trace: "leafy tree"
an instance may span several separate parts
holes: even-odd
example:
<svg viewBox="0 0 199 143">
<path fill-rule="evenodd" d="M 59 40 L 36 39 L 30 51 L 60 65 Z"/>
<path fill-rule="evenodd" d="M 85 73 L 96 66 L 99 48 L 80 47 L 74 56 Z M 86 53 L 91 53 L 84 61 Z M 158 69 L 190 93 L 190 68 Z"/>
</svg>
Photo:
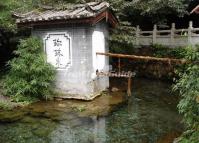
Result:
<svg viewBox="0 0 199 143">
<path fill-rule="evenodd" d="M 31 9 L 32 7 L 32 0 L 1 0 L 0 3 L 0 26 L 10 30 L 13 31 L 17 30 L 16 29 L 15 20 L 16 19 L 12 18 L 12 12 L 15 11 L 19 11 L 17 10 L 23 11 L 27 11 Z"/>
<path fill-rule="evenodd" d="M 20 44 L 15 52 L 18 57 L 17 57 L 13 59 L 8 63 L 11 67 L 10 71 L 6 77 L 4 81 L 4 85 L 3 86 L 5 90 L 5 94 L 12 97 L 12 99 L 18 102 L 21 101 L 25 101 L 30 99 L 30 100 L 38 98 L 48 98 L 50 94 L 50 90 L 55 77 L 55 69 L 51 65 L 46 63 L 41 42 L 38 39 L 34 38 L 29 38 L 25 40 L 21 40 Z"/>
<path fill-rule="evenodd" d="M 185 0 L 109 0 L 114 10 L 117 11 L 117 15 L 118 15 L 121 21 L 126 21 L 130 22 L 133 26 L 140 25 L 147 29 L 151 29 L 153 25 L 153 24 L 157 24 L 162 27 L 166 25 L 169 21 L 170 16 L 171 17 L 180 17 L 185 16 L 183 15 L 187 13 L 187 7 L 190 2 L 191 1 Z"/>
</svg>

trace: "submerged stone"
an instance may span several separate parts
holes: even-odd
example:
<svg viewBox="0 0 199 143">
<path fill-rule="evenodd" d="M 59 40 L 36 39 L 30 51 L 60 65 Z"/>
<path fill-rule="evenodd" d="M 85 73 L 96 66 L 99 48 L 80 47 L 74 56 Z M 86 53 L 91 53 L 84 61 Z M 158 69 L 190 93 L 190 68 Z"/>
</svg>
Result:
<svg viewBox="0 0 199 143">
<path fill-rule="evenodd" d="M 20 121 L 23 123 L 25 123 L 32 124 L 36 122 L 34 118 L 27 116 L 26 116 Z"/>
<path fill-rule="evenodd" d="M 5 112 L 0 112 L 0 122 L 9 123 L 17 121 L 23 118 L 26 113 L 24 112 L 17 112 L 13 113 L 12 111 L 7 111 Z"/>
<path fill-rule="evenodd" d="M 86 102 L 82 101 L 82 102 L 73 103 L 72 107 L 74 110 L 74 108 L 78 109 L 82 109 L 83 110 L 76 110 L 79 116 L 83 117 L 94 116 L 105 116 L 109 114 L 111 112 L 118 106 L 125 103 L 126 99 L 125 97 L 125 93 L 123 92 L 115 92 L 114 95 L 111 93 L 101 96 L 92 101 Z M 83 109 L 82 108 L 83 106 Z"/>
<path fill-rule="evenodd" d="M 51 132 L 52 131 L 48 129 L 50 128 L 45 127 L 42 127 L 38 128 L 32 131 L 34 135 L 38 136 L 39 137 L 47 137 Z"/>
</svg>

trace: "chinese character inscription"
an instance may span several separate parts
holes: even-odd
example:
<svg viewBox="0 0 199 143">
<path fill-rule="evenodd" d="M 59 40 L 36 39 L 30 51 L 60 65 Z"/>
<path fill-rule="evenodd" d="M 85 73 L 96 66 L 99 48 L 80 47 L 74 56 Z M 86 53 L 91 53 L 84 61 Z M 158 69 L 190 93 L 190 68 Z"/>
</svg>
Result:
<svg viewBox="0 0 199 143">
<path fill-rule="evenodd" d="M 54 50 L 56 59 L 56 65 L 58 68 L 62 66 L 62 63 L 60 62 L 60 58 L 64 56 L 63 55 L 60 47 L 62 46 L 62 41 L 59 40 L 59 39 L 55 39 L 53 40 L 54 44 L 54 48 L 55 47 L 59 48 Z"/>
<path fill-rule="evenodd" d="M 54 42 L 54 46 L 58 46 L 56 47 L 62 46 L 62 41 L 59 40 L 59 37 L 58 39 L 54 39 L 53 42 Z"/>
<path fill-rule="evenodd" d="M 45 40 L 45 47 L 47 55 L 47 61 L 53 65 L 58 69 L 65 69 L 69 66 L 71 62 L 70 43 L 70 38 L 64 34 L 49 34 Z"/>
</svg>

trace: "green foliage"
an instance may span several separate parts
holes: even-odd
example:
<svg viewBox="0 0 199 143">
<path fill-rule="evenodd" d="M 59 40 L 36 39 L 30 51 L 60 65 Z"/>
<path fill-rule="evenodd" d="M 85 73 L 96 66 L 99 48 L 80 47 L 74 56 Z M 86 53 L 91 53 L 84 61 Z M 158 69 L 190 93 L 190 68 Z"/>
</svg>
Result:
<svg viewBox="0 0 199 143">
<path fill-rule="evenodd" d="M 180 143 L 198 143 L 199 141 L 199 129 L 194 130 L 190 129 L 185 132 L 183 134 L 180 138 L 179 137 L 177 142 Z"/>
<path fill-rule="evenodd" d="M 17 29 L 15 22 L 15 20 L 12 16 L 13 12 L 22 13 L 28 12 L 32 10 L 42 10 L 42 6 L 44 5 L 56 7 L 61 6 L 70 2 L 73 3 L 77 1 L 71 0 L 1 0 L 0 3 L 0 27 L 2 27 L 10 30 L 15 32 Z"/>
<path fill-rule="evenodd" d="M 139 22 L 142 17 L 147 17 L 152 19 L 153 23 L 156 23 L 161 24 L 165 24 L 167 20 L 167 16 L 172 14 L 173 15 L 178 16 L 182 16 L 186 13 L 186 9 L 189 3 L 189 1 L 185 0 L 130 0 L 132 1 L 126 0 L 108 0 L 111 4 L 114 9 L 120 17 L 120 18 L 124 20 L 129 20 L 127 21 L 135 23 Z"/>
<path fill-rule="evenodd" d="M 178 108 L 180 113 L 183 114 L 184 120 L 185 124 L 186 123 L 188 130 L 184 134 L 179 142 L 182 143 L 198 143 L 199 141 L 199 67 L 198 63 L 199 59 L 199 48 L 197 48 L 187 51 L 186 56 L 186 58 L 192 62 L 191 64 L 187 65 L 187 67 L 185 71 L 181 72 L 179 72 L 180 79 L 179 79 L 174 87 L 174 90 L 178 90 L 181 96 L 181 99 L 179 105 L 178 103 Z"/>
<path fill-rule="evenodd" d="M 33 99 L 42 98 L 49 98 L 50 93 L 50 89 L 54 80 L 55 76 L 55 70 L 51 65 L 46 63 L 44 54 L 42 48 L 43 47 L 41 43 L 38 39 L 34 38 L 29 38 L 21 41 L 19 47 L 18 45 L 18 49 L 14 52 L 19 56 L 13 59 L 8 63 L 11 67 L 9 74 L 6 76 L 3 87 L 4 87 L 5 93 L 7 96 L 11 96 L 13 100 L 18 101 L 16 102 L 27 101 L 32 101 Z"/>
<path fill-rule="evenodd" d="M 109 39 L 110 43 L 110 50 L 111 52 L 120 53 L 132 53 L 133 51 L 133 47 L 135 40 L 134 35 L 135 30 L 134 28 L 130 26 L 128 22 L 121 22 L 119 26 L 118 26 L 114 29 L 112 29 L 111 34 Z"/>
<path fill-rule="evenodd" d="M 7 110 L 8 110 L 12 109 L 12 105 L 10 105 L 10 103 L 3 100 L 2 102 L 0 99 L 0 109 Z"/>
<path fill-rule="evenodd" d="M 152 45 L 153 55 L 153 56 L 158 57 L 167 57 L 180 59 L 184 58 L 188 58 L 186 57 L 187 55 L 187 53 L 193 51 L 192 49 L 194 48 L 190 47 L 181 47 L 169 48 L 169 47 L 158 44 L 154 44 L 156 45 Z"/>
<path fill-rule="evenodd" d="M 32 0 L 1 0 L 0 3 L 0 26 L 10 30 L 12 31 L 16 31 L 16 27 L 15 20 L 12 16 L 13 11 L 19 11 L 24 12 L 29 10 L 33 8 L 32 5 Z"/>
</svg>

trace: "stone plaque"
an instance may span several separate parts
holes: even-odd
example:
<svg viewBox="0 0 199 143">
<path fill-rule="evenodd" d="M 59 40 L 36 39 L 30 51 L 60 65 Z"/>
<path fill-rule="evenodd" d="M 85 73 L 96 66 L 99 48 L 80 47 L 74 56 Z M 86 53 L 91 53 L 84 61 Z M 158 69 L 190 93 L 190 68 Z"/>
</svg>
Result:
<svg viewBox="0 0 199 143">
<path fill-rule="evenodd" d="M 46 38 L 45 39 L 45 43 L 44 41 L 45 47 L 45 51 L 47 55 L 47 62 L 51 64 L 58 69 L 66 69 L 70 66 L 72 62 L 71 55 L 71 38 L 65 33 L 55 33 L 51 34 L 48 34 Z"/>
</svg>

